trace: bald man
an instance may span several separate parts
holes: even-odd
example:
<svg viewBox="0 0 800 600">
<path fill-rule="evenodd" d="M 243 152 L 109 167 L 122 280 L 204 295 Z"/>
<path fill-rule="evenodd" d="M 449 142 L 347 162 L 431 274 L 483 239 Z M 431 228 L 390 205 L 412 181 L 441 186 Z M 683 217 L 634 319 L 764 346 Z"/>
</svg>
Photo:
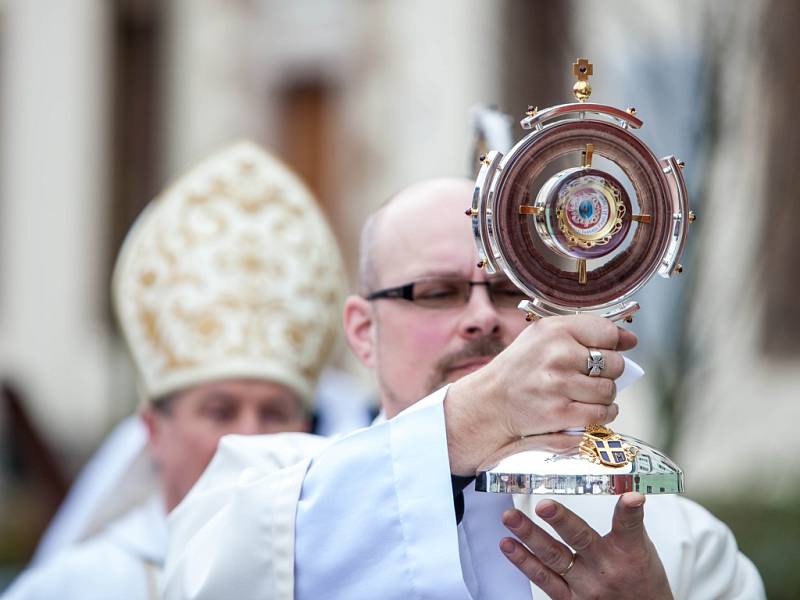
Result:
<svg viewBox="0 0 800 600">
<path fill-rule="evenodd" d="M 284 469 L 267 440 L 245 446 L 224 442 L 209 470 L 172 517 L 172 549 L 167 568 L 167 595 L 171 598 L 212 598 L 226 590 L 241 598 L 531 598 L 531 583 L 554 598 L 583 596 L 638 597 L 759 598 L 764 593 L 753 566 L 738 551 L 728 529 L 695 504 L 677 496 L 651 497 L 645 517 L 644 496 L 630 494 L 620 497 L 545 499 L 537 506 L 536 524 L 512 508 L 511 496 L 465 490 L 461 506 L 459 488 L 485 458 L 521 436 L 611 420 L 617 415 L 614 380 L 624 371 L 621 352 L 635 346 L 635 336 L 608 321 L 588 316 L 549 318 L 528 326 L 516 307 L 521 295 L 505 278 L 480 271 L 468 221 L 461 216 L 473 190 L 466 180 L 435 180 L 417 184 L 398 194 L 368 221 L 362 238 L 361 293 L 346 300 L 343 325 L 352 351 L 375 373 L 386 421 L 336 441 L 303 462 Z M 587 377 L 587 347 L 602 348 L 607 364 L 602 377 Z M 297 494 L 297 502 L 287 502 L 288 492 Z M 274 531 L 286 534 L 278 543 Z"/>
</svg>

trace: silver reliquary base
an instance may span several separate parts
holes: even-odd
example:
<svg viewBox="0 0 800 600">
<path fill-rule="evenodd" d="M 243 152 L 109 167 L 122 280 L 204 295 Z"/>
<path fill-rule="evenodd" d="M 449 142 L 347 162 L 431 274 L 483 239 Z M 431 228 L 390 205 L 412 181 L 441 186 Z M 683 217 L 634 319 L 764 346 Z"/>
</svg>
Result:
<svg viewBox="0 0 800 600">
<path fill-rule="evenodd" d="M 505 447 L 478 470 L 475 489 L 485 492 L 517 494 L 617 495 L 634 490 L 644 494 L 667 494 L 684 493 L 683 472 L 671 459 L 661 452 L 636 438 L 619 434 L 603 426 L 591 426 L 586 428 L 526 437 Z"/>
</svg>

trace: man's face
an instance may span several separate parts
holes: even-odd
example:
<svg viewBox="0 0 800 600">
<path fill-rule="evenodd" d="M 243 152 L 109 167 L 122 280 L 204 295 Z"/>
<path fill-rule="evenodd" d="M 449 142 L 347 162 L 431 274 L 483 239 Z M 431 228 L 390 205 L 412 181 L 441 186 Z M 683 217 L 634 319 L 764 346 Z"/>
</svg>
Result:
<svg viewBox="0 0 800 600">
<path fill-rule="evenodd" d="M 229 434 L 261 434 L 292 431 L 309 431 L 310 421 L 302 409 L 300 400 L 292 391 L 280 384 L 256 380 L 225 380 L 199 385 L 174 394 L 163 409 L 150 406 L 141 414 L 149 431 L 151 452 L 159 469 L 164 487 L 168 509 L 173 509 L 197 480 L 210 461 L 222 436 Z"/>
<path fill-rule="evenodd" d="M 351 338 L 351 344 L 365 363 L 376 370 L 384 411 L 391 417 L 447 382 L 451 382 L 481 367 L 513 340 L 527 326 L 523 313 L 514 307 L 500 308 L 491 302 L 485 286 L 474 286 L 468 303 L 450 308 L 428 308 L 403 299 L 379 299 L 364 305 L 371 315 L 370 338 L 371 346 L 367 352 L 361 352 Z M 485 271 L 477 267 L 477 255 L 468 218 L 463 213 L 470 204 L 472 185 L 465 181 L 449 180 L 423 184 L 399 197 L 386 208 L 376 229 L 373 250 L 374 279 L 371 283 L 372 291 L 439 277 L 454 278 L 467 281 L 485 281 L 490 278 Z M 349 338 L 352 333 L 345 322 Z"/>
</svg>

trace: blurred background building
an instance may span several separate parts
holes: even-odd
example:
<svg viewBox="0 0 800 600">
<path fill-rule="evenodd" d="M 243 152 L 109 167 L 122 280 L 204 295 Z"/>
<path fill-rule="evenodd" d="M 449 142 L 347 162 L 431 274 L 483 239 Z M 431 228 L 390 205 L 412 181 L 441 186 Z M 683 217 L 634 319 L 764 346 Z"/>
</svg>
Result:
<svg viewBox="0 0 800 600">
<path fill-rule="evenodd" d="M 660 157 L 672 153 L 683 159 L 692 203 L 698 215 L 679 281 L 656 281 L 639 298 L 643 308 L 633 326 L 641 340 L 636 356 L 649 375 L 621 397 L 620 429 L 667 448 L 686 470 L 688 494 L 728 521 L 765 578 L 771 599 L 800 595 L 800 577 L 791 561 L 800 540 L 800 453 L 794 440 L 800 417 L 800 289 L 796 244 L 800 210 L 800 129 L 793 107 L 800 85 L 796 34 L 800 5 L 789 0 L 569 1 L 371 0 L 0 0 L 0 376 L 3 392 L 0 419 L 0 586 L 29 556 L 38 535 L 77 469 L 116 422 L 136 408 L 134 380 L 111 316 L 108 291 L 111 266 L 129 224 L 154 194 L 191 164 L 234 138 L 248 137 L 274 150 L 304 177 L 320 199 L 342 245 L 354 283 L 358 231 L 367 213 L 404 184 L 433 175 L 472 175 L 470 106 L 487 101 L 518 117 L 530 103 L 542 107 L 571 100 L 571 64 L 578 55 L 594 61 L 593 101 L 637 109 L 645 124 L 640 134 Z M 339 364 L 356 370 L 343 348 Z"/>
</svg>

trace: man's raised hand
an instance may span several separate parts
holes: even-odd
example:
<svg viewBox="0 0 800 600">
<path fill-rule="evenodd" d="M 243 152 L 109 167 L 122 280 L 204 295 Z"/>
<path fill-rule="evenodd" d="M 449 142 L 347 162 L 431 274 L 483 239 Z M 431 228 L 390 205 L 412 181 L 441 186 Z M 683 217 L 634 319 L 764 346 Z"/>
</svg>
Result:
<svg viewBox="0 0 800 600">
<path fill-rule="evenodd" d="M 629 492 L 620 497 L 615 509 L 611 531 L 602 537 L 579 517 L 560 504 L 551 500 L 541 500 L 536 507 L 536 513 L 554 529 L 565 543 L 557 540 L 516 509 L 503 513 L 503 523 L 517 538 L 504 538 L 500 543 L 500 548 L 510 561 L 534 583 L 554 600 L 569 600 L 578 598 L 641 599 L 671 599 L 672 595 L 663 565 L 645 529 L 643 521 L 645 496 L 634 492 Z"/>
</svg>

